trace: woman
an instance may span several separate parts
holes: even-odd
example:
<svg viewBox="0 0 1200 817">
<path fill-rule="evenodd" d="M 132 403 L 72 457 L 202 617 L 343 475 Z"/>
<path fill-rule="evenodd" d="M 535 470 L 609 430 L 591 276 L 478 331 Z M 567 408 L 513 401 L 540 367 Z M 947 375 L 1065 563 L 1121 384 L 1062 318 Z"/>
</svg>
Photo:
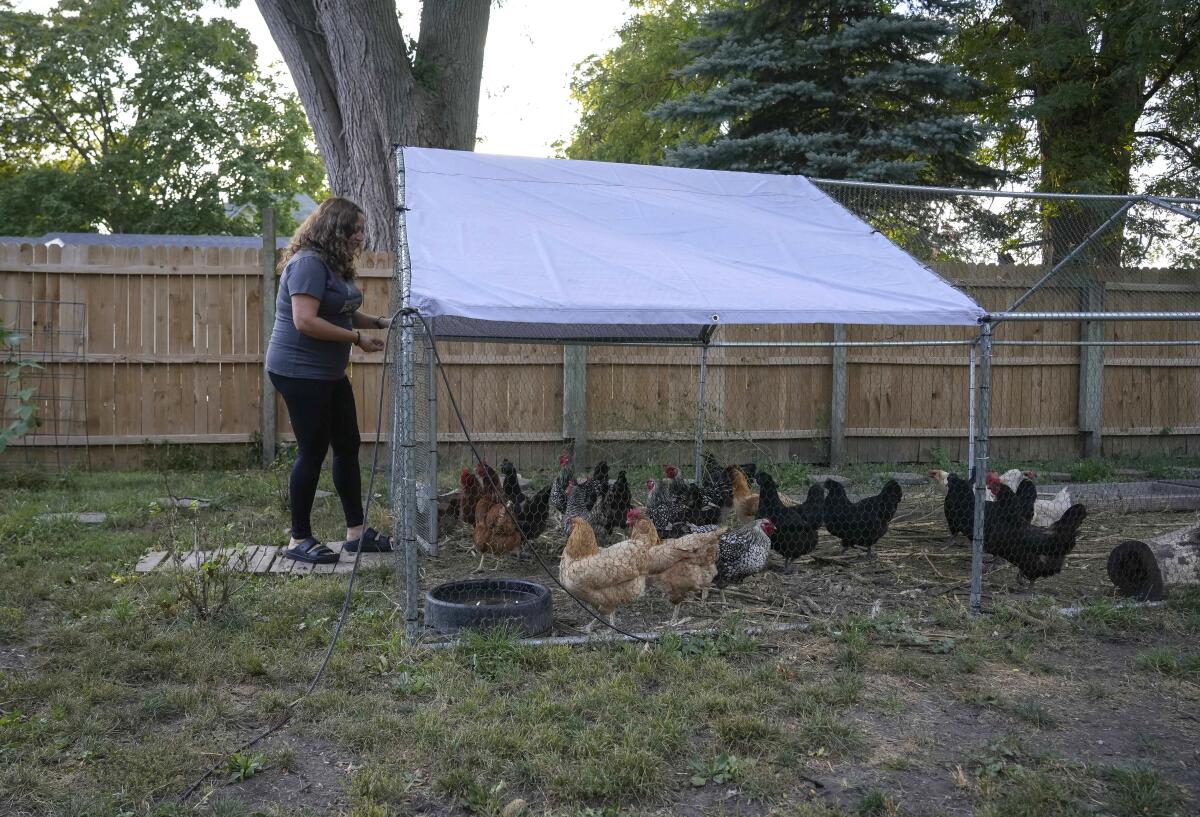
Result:
<svg viewBox="0 0 1200 817">
<path fill-rule="evenodd" d="M 300 451 L 290 475 L 291 538 L 285 557 L 319 565 L 338 561 L 339 556 L 313 537 L 310 517 L 322 463 L 332 445 L 332 477 L 345 514 L 347 551 L 387 549 L 370 528 L 365 533 L 358 454 L 360 441 L 354 397 L 346 371 L 352 344 L 368 353 L 383 350 L 384 340 L 364 334 L 362 329 L 387 329 L 389 319 L 361 312 L 362 294 L 354 282 L 354 259 L 364 240 L 365 217 L 360 207 L 346 198 L 334 197 L 324 200 L 295 232 L 280 264 L 282 271 L 278 291 L 275 321 L 266 356 L 266 368 L 276 389 L 283 396 Z"/>
</svg>

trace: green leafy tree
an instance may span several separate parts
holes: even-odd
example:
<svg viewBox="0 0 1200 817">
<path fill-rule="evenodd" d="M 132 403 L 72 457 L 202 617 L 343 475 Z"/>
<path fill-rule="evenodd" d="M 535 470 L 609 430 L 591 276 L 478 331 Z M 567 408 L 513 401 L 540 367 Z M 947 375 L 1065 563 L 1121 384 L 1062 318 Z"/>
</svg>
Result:
<svg viewBox="0 0 1200 817">
<path fill-rule="evenodd" d="M 1152 193 L 1193 195 L 1200 191 L 1200 6 L 1193 0 L 1155 0 L 1146 3 L 1117 0 L 976 0 L 960 13 L 951 55 L 990 89 L 978 98 L 976 111 L 998 134 L 987 148 L 989 158 L 1040 189 L 1057 192 L 1130 193 L 1140 188 Z M 1105 208 L 1062 205 L 1045 209 L 1047 242 L 1053 258 L 1061 258 L 1111 214 Z M 1113 240 L 1099 242 L 1111 262 L 1119 261 L 1121 242 Z"/>
<path fill-rule="evenodd" d="M 117 233 L 251 233 L 257 230 L 257 213 L 251 209 L 232 219 L 225 215 L 223 204 L 278 205 L 287 231 L 291 199 L 298 193 L 318 194 L 324 183 L 324 168 L 311 146 L 311 133 L 299 102 L 256 68 L 256 51 L 247 33 L 225 18 L 204 19 L 201 0 L 63 0 L 46 14 L 19 12 L 0 0 L 0 211 L 0 233 L 30 235 L 52 230 L 104 229 Z"/>
<path fill-rule="evenodd" d="M 981 89 L 955 66 L 934 58 L 950 31 L 946 16 L 961 7 L 959 0 L 917 0 L 903 4 L 871 0 L 844 0 L 834 3 L 805 0 L 740 0 L 704 15 L 702 35 L 688 44 L 693 56 L 682 76 L 707 87 L 680 99 L 664 101 L 653 110 L 654 118 L 716 129 L 714 138 L 683 143 L 667 151 L 667 160 L 678 165 L 894 182 L 981 183 L 996 175 L 974 158 L 983 135 L 963 108 Z"/>
<path fill-rule="evenodd" d="M 678 73 L 690 62 L 691 56 L 682 46 L 701 33 L 701 14 L 729 5 L 717 0 L 690 2 L 683 0 L 632 0 L 631 5 L 638 12 L 618 31 L 619 45 L 603 55 L 589 57 L 577 66 L 571 85 L 572 96 L 581 107 L 581 116 L 568 145 L 558 151 L 565 158 L 645 164 L 663 164 L 665 148 L 683 141 L 705 142 L 716 135 L 716 128 L 706 123 L 668 121 L 650 118 L 647 113 L 663 101 L 683 98 L 692 92 L 706 89 L 710 83 Z"/>
</svg>

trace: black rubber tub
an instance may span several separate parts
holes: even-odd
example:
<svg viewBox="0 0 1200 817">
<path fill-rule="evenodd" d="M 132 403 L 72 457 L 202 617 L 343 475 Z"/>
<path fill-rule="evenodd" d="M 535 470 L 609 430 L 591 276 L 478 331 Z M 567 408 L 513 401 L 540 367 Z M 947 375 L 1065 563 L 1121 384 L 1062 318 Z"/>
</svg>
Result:
<svg viewBox="0 0 1200 817">
<path fill-rule="evenodd" d="M 477 629 L 506 625 L 528 637 L 540 635 L 549 631 L 553 621 L 551 592 L 543 585 L 530 581 L 505 578 L 459 580 L 445 583 L 433 588 L 426 594 L 425 619 L 426 625 L 444 633 L 453 634 L 464 628 Z"/>
</svg>

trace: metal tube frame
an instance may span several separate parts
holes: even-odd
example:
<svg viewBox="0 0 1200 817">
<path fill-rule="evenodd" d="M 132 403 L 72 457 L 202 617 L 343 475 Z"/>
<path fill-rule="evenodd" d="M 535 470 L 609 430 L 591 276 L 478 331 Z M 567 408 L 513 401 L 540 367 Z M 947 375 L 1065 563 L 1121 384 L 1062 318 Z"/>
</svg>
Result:
<svg viewBox="0 0 1200 817">
<path fill-rule="evenodd" d="M 809 181 L 819 186 L 823 185 L 848 188 L 901 190 L 924 193 L 963 195 L 981 197 L 1108 201 L 1148 201 L 1152 203 L 1167 202 L 1182 204 L 1200 204 L 1200 198 L 1180 197 L 1161 197 L 1136 194 L 1086 194 L 1021 191 L 985 190 L 948 187 L 938 187 L 853 180 L 840 180 L 811 177 Z"/>
<path fill-rule="evenodd" d="M 1200 320 L 1200 312 L 1056 312 L 1016 312 L 1006 311 L 993 313 L 989 316 L 992 322 L 1009 321 L 1056 321 L 1071 322 L 1117 320 L 1126 321 L 1159 321 L 1180 320 L 1191 321 Z"/>
<path fill-rule="evenodd" d="M 983 321 L 980 328 L 979 343 L 980 356 L 978 416 L 975 426 L 976 432 L 974 467 L 974 509 L 972 547 L 972 562 L 970 588 L 970 607 L 973 614 L 980 615 L 982 603 L 982 576 L 985 534 L 984 524 L 987 487 L 986 483 L 990 414 L 992 324 L 988 321 Z"/>
<path fill-rule="evenodd" d="M 392 446 L 399 459 L 399 482 L 393 486 L 397 521 L 396 538 L 402 545 L 405 600 L 405 635 L 408 642 L 415 642 L 420 636 L 418 560 L 415 526 L 416 494 L 414 414 L 414 317 L 406 311 L 402 314 L 398 356 L 394 376 L 393 429 Z M 411 300 L 411 259 L 406 227 L 405 180 L 403 147 L 398 145 L 394 149 L 396 168 L 396 235 L 395 274 L 397 282 L 400 308 L 407 311 Z"/>
</svg>

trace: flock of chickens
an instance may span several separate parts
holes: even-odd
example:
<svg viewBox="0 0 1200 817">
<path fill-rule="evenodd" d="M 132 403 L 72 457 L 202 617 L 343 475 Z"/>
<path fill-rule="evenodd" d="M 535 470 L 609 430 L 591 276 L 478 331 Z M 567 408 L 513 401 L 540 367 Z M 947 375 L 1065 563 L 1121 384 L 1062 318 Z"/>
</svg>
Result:
<svg viewBox="0 0 1200 817">
<path fill-rule="evenodd" d="M 879 494 L 853 502 L 835 479 L 812 485 L 802 503 L 780 493 L 773 477 L 752 464 L 722 466 L 711 454 L 705 454 L 700 482 L 685 481 L 675 466 L 665 465 L 663 478 L 647 480 L 645 505 L 636 506 L 625 470 L 610 479 L 608 462 L 599 462 L 588 476 L 577 479 L 568 456 L 559 457 L 560 470 L 553 482 L 535 493 L 525 493 L 514 465 L 505 459 L 498 472 L 484 461 L 460 473 L 458 498 L 444 512 L 471 528 L 481 570 L 488 554 L 498 560 L 536 540 L 549 528 L 555 511 L 567 540 L 559 562 L 559 579 L 563 586 L 615 625 L 615 610 L 643 596 L 647 583 L 660 586 L 673 607 L 672 625 L 678 620 L 681 604 L 694 591 L 706 599 L 710 586 L 721 590 L 766 570 L 771 549 L 784 558 L 786 572 L 793 572 L 795 559 L 815 551 L 822 526 L 846 548 L 864 549 L 870 557 L 895 515 L 904 493 L 896 480 L 887 480 Z M 988 474 L 989 501 L 985 509 L 985 552 L 1011 562 L 1028 581 L 1060 572 L 1087 511 L 1064 493 L 1050 500 L 1040 500 L 1029 474 L 1015 471 L 1002 475 Z M 941 470 L 929 475 L 946 489 L 944 509 L 950 535 L 972 537 L 975 495 L 970 481 Z M 628 537 L 602 548 L 597 531 L 608 537 L 619 527 Z"/>
</svg>

